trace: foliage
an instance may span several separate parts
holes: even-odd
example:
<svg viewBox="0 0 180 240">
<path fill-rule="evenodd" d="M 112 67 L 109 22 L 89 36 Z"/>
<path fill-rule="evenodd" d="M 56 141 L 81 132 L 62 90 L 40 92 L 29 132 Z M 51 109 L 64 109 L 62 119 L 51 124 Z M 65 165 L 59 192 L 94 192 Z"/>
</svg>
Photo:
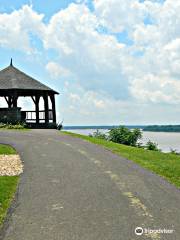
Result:
<svg viewBox="0 0 180 240">
<path fill-rule="evenodd" d="M 93 131 L 93 134 L 91 134 L 88 136 L 97 138 L 101 139 L 105 139 L 106 141 L 107 137 L 106 134 L 103 133 L 98 130 L 97 129 L 94 133 Z"/>
<path fill-rule="evenodd" d="M 127 145 L 131 146 L 135 146 L 137 145 L 137 141 L 142 138 L 142 134 L 140 130 L 141 129 L 137 129 L 131 130 L 127 128 L 122 126 L 123 127 L 115 128 L 114 128 L 109 131 L 109 140 L 113 142 Z"/>
<path fill-rule="evenodd" d="M 8 123 L 0 123 L 0 129 L 17 129 L 21 130 L 26 129 L 28 128 L 26 124 L 27 123 L 18 123 L 14 124 Z"/>
<path fill-rule="evenodd" d="M 180 155 L 180 153 L 176 151 L 178 150 L 174 149 L 171 148 L 170 151 L 171 154 Z"/>
<path fill-rule="evenodd" d="M 142 142 L 137 142 L 136 147 L 141 148 L 145 148 L 145 147 Z"/>
<path fill-rule="evenodd" d="M 180 125 L 150 125 L 152 126 L 147 126 L 143 128 L 143 131 L 147 131 L 162 132 L 180 132 Z"/>
<path fill-rule="evenodd" d="M 149 170 L 165 178 L 170 182 L 174 184 L 178 187 L 180 188 L 180 156 L 178 155 L 173 154 L 169 153 L 164 153 L 157 151 L 147 151 L 146 149 L 134 147 L 123 145 L 100 139 L 89 137 L 84 135 L 76 134 L 68 132 L 61 132 L 63 133 L 72 136 L 76 137 L 81 138 L 92 143 L 100 145 L 125 158 L 131 160 L 136 163 Z"/>
<path fill-rule="evenodd" d="M 161 151 L 158 149 L 158 144 L 149 140 L 146 145 L 147 146 L 145 146 L 147 150 L 157 151 Z"/>
</svg>

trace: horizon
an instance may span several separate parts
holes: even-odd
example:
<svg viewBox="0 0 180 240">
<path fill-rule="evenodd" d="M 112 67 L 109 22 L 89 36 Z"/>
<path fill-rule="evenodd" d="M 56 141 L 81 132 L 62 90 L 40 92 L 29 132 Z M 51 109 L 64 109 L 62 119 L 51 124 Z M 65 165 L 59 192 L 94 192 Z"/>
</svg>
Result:
<svg viewBox="0 0 180 240">
<path fill-rule="evenodd" d="M 82 127 L 115 127 L 122 126 L 129 127 L 133 127 L 138 126 L 136 127 L 147 126 L 180 126 L 180 124 L 139 124 L 131 125 L 127 124 L 123 125 L 124 124 L 120 124 L 118 125 L 63 125 L 63 129 L 65 127 L 77 127 L 75 128 Z"/>
<path fill-rule="evenodd" d="M 63 120 L 66 125 L 103 125 L 119 125 L 118 121 L 124 125 L 177 125 L 180 118 L 180 36 L 179 30 L 180 22 L 179 14 L 180 8 L 178 1 L 164 0 L 147 1 L 121 0 L 97 0 L 56 0 L 52 1 L 48 0 L 43 5 L 41 0 L 17 0 L 13 1 L 7 0 L 2 0 L 0 8 L 0 69 L 7 67 L 13 58 L 13 65 L 61 94 L 56 97 L 57 123 Z M 20 98 L 17 104 L 25 110 L 33 110 L 33 100 Z M 0 99 L 0 107 L 6 106 L 5 101 Z M 39 107 L 43 108 L 42 100 Z"/>
</svg>

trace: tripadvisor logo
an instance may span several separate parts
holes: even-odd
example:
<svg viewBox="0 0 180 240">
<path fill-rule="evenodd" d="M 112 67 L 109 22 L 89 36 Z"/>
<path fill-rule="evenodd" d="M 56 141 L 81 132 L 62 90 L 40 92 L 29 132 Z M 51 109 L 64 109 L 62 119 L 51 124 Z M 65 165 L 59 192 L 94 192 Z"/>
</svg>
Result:
<svg viewBox="0 0 180 240">
<path fill-rule="evenodd" d="M 162 228 L 156 229 L 144 228 L 144 229 L 141 227 L 136 227 L 135 230 L 135 234 L 139 236 L 143 235 L 143 234 L 147 235 L 148 234 L 171 234 L 175 231 L 172 229 L 165 229 L 167 228 L 160 229 Z"/>
<path fill-rule="evenodd" d="M 135 234 L 140 236 L 141 235 L 143 234 L 143 228 L 139 227 L 136 227 L 135 230 Z"/>
</svg>

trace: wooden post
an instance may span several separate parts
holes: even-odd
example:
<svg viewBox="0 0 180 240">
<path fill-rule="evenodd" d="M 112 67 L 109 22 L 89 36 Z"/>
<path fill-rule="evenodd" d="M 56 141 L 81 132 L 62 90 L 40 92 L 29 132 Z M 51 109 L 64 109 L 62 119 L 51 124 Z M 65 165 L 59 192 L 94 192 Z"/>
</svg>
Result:
<svg viewBox="0 0 180 240">
<path fill-rule="evenodd" d="M 44 103 L 45 117 L 45 123 L 49 123 L 49 111 L 48 98 L 48 94 L 46 94 L 48 93 L 44 94 L 43 99 L 44 97 Z"/>
<path fill-rule="evenodd" d="M 9 95 L 8 97 L 8 108 L 11 108 L 12 106 L 12 99 Z"/>
<path fill-rule="evenodd" d="M 17 96 L 13 96 L 12 101 L 13 107 L 17 107 L 17 101 L 18 97 Z"/>
<path fill-rule="evenodd" d="M 4 97 L 8 105 L 8 108 L 11 108 L 12 104 L 12 98 L 10 96 L 6 97 L 7 96 Z"/>
<path fill-rule="evenodd" d="M 39 124 L 39 104 L 40 96 L 36 95 L 38 96 L 35 96 L 35 104 L 36 118 L 36 123 Z"/>
<path fill-rule="evenodd" d="M 51 95 L 50 97 L 52 104 L 53 120 L 53 123 L 56 123 L 56 112 L 55 99 L 55 95 Z"/>
</svg>

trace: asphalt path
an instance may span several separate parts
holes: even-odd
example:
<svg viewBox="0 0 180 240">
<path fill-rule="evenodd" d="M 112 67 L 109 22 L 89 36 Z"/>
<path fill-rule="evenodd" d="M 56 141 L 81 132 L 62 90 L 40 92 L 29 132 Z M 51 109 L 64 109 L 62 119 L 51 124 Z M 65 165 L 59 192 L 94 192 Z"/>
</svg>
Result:
<svg viewBox="0 0 180 240">
<path fill-rule="evenodd" d="M 137 239 L 168 240 L 176 240 L 180 239 L 180 191 L 175 187 L 164 180 L 160 177 L 142 168 L 130 161 L 114 154 L 102 147 L 90 143 L 83 140 L 66 135 L 54 130 L 9 131 L 3 131 L 0 131 L 0 143 L 10 144 L 16 148 L 24 162 L 24 173 L 22 174 L 16 199 L 12 207 L 7 220 L 2 230 L 0 239 L 7 240 L 133 240 Z M 140 237 L 135 234 L 135 227 L 142 227 L 144 232 Z M 152 233 L 152 230 L 166 231 L 169 230 L 169 233 Z M 146 231 L 151 229 L 151 234 Z"/>
</svg>

